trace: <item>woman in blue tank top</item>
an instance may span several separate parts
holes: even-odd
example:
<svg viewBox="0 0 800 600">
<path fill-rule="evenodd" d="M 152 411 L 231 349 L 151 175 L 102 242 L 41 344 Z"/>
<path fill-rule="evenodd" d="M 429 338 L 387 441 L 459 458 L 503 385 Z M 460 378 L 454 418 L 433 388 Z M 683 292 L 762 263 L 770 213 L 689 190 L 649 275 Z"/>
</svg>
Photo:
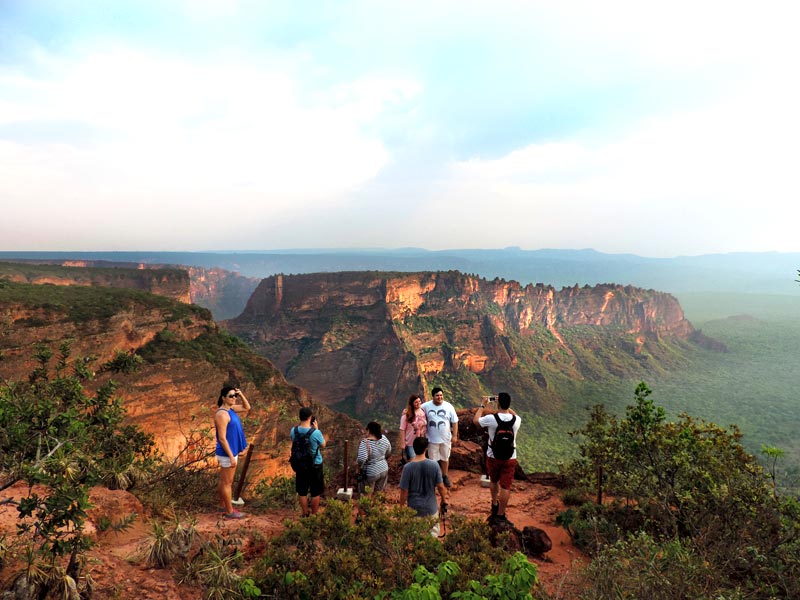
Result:
<svg viewBox="0 0 800 600">
<path fill-rule="evenodd" d="M 218 401 L 218 407 L 214 419 L 216 431 L 216 455 L 221 468 L 218 492 L 223 509 L 225 518 L 234 519 L 244 518 L 244 514 L 233 509 L 232 498 L 232 485 L 237 465 L 237 457 L 247 446 L 239 413 L 246 414 L 251 408 L 248 400 L 238 387 L 223 386 Z M 242 404 L 236 404 L 237 398 L 241 398 Z"/>
</svg>

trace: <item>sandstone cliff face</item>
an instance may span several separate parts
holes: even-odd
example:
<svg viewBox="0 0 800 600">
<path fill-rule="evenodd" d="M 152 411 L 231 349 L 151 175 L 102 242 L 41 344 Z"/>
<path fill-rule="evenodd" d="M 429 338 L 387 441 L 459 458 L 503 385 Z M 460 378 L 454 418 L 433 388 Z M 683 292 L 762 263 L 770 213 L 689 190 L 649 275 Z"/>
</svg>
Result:
<svg viewBox="0 0 800 600">
<path fill-rule="evenodd" d="M 23 263 L 14 263 L 0 262 L 0 279 L 21 283 L 112 287 L 140 290 L 170 298 L 186 303 L 190 303 L 189 275 L 185 270 L 165 267 L 153 269 L 137 263 L 108 263 L 100 261 L 30 261 Z"/>
<path fill-rule="evenodd" d="M 446 384 L 454 401 L 476 397 L 502 387 L 526 397 L 547 397 L 548 381 L 555 376 L 577 378 L 640 373 L 657 364 L 659 344 L 666 339 L 686 343 L 694 331 L 675 298 L 665 293 L 610 284 L 557 291 L 548 285 L 522 286 L 516 282 L 484 279 L 452 271 L 433 273 L 388 273 L 358 272 L 276 276 L 263 279 L 240 316 L 222 325 L 246 340 L 276 364 L 291 379 L 307 389 L 323 403 L 345 407 L 363 418 L 376 414 L 400 414 L 409 393 L 422 393 L 432 384 Z"/>
<path fill-rule="evenodd" d="M 43 343 L 57 353 L 62 342 L 71 342 L 72 362 L 92 358 L 87 364 L 97 375 L 84 384 L 89 391 L 112 379 L 116 382 L 130 419 L 155 436 L 158 447 L 170 460 L 177 455 L 193 432 L 206 432 L 205 448 L 213 452 L 213 417 L 220 388 L 226 380 L 237 379 L 253 406 L 245 426 L 248 439 L 255 447 L 250 479 L 289 473 L 289 430 L 296 422 L 299 408 L 304 405 L 314 406 L 322 430 L 329 442 L 324 458 L 331 464 L 340 465 L 344 439 L 358 440 L 363 428 L 358 422 L 318 405 L 306 391 L 289 383 L 273 365 L 243 346 L 232 345 L 229 338 L 218 330 L 207 310 L 159 299 L 134 295 L 129 298 L 124 291 L 96 290 L 90 299 L 97 315 L 83 311 L 79 320 L 75 318 L 77 304 L 86 302 L 93 290 L 58 287 L 59 297 L 42 302 L 48 295 L 48 286 L 27 286 L 20 293 L 14 284 L 0 282 L 0 380 L 25 381 L 35 365 L 33 354 L 35 345 Z M 102 366 L 120 350 L 148 357 L 134 373 L 112 372 Z M 20 300 L 33 290 L 40 292 L 39 299 Z M 108 296 L 117 302 L 111 309 L 103 303 Z"/>
<path fill-rule="evenodd" d="M 234 317 L 240 314 L 248 299 L 259 283 L 259 279 L 242 276 L 238 273 L 216 268 L 211 269 L 176 265 L 80 260 L 37 260 L 14 263 L 0 261 L 0 279 L 21 283 L 112 287 L 141 290 L 187 303 L 193 303 L 209 309 L 216 320 Z"/>
</svg>

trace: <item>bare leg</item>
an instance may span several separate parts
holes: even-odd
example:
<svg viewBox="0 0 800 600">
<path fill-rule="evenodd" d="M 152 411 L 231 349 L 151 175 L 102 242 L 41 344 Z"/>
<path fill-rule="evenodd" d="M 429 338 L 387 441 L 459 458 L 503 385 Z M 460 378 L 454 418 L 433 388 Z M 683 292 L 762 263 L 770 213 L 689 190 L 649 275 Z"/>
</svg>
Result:
<svg viewBox="0 0 800 600">
<path fill-rule="evenodd" d="M 233 512 L 232 497 L 232 485 L 237 467 L 233 466 L 231 467 L 221 467 L 219 483 L 218 484 L 218 493 L 221 504 L 226 513 L 229 514 Z"/>
<path fill-rule="evenodd" d="M 448 475 L 449 465 L 449 461 L 445 461 L 440 460 L 438 463 L 440 467 L 443 476 L 444 476 Z"/>
<path fill-rule="evenodd" d="M 320 496 L 313 496 L 310 501 L 311 513 L 312 514 L 317 514 L 319 510 L 320 502 Z"/>
<path fill-rule="evenodd" d="M 505 515 L 506 508 L 511 494 L 511 490 L 501 489 L 499 491 L 499 500 L 498 515 L 501 516 Z"/>
<path fill-rule="evenodd" d="M 301 509 L 301 512 L 303 516 L 307 515 L 309 513 L 308 502 L 308 496 L 298 496 L 299 501 Z"/>
<path fill-rule="evenodd" d="M 493 505 L 498 504 L 499 484 L 496 482 L 491 482 L 490 486 L 491 498 L 491 502 Z"/>
</svg>

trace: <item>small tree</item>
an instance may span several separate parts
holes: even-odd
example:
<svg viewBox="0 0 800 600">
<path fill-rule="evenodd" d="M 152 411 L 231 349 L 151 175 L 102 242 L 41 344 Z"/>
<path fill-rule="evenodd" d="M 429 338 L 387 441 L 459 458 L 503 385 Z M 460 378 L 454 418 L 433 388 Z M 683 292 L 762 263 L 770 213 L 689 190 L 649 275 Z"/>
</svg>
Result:
<svg viewBox="0 0 800 600">
<path fill-rule="evenodd" d="M 22 481 L 29 485 L 29 493 L 18 502 L 20 540 L 26 545 L 27 568 L 23 574 L 27 586 L 43 597 L 56 588 L 78 590 L 85 553 L 92 543 L 84 531 L 90 486 L 100 482 L 119 481 L 119 475 L 147 464 L 154 444 L 152 438 L 134 427 L 123 423 L 125 412 L 119 400 L 113 397 L 114 383 L 101 386 L 94 396 L 86 394 L 81 382 L 87 371 L 81 367 L 69 373 L 70 346 L 65 342 L 60 348 L 54 372 L 50 374 L 49 363 L 54 353 L 46 346 L 37 346 L 34 355 L 38 363 L 26 382 L 9 382 L 0 389 L 0 491 Z M 32 489 L 36 484 L 45 486 L 46 492 L 41 495 Z"/>
<path fill-rule="evenodd" d="M 634 404 L 626 408 L 626 417 L 618 421 L 596 409 L 588 426 L 579 432 L 586 438 L 580 449 L 582 457 L 570 467 L 577 481 L 590 480 L 599 461 L 610 475 L 604 481 L 605 491 L 617 500 L 609 506 L 585 505 L 576 513 L 565 514 L 561 520 L 575 538 L 597 552 L 596 568 L 605 569 L 608 582 L 643 583 L 644 574 L 638 578 L 635 569 L 653 569 L 646 562 L 647 557 L 672 556 L 663 566 L 664 579 L 677 578 L 687 583 L 686 567 L 700 565 L 696 570 L 697 586 L 689 596 L 669 595 L 664 586 L 653 579 L 649 593 L 620 587 L 613 593 L 620 596 L 664 598 L 726 595 L 729 589 L 739 589 L 737 582 L 746 581 L 748 588 L 776 591 L 743 597 L 798 597 L 800 587 L 796 583 L 800 569 L 800 525 L 797 501 L 780 502 L 766 472 L 741 444 L 742 433 L 735 427 L 726 428 L 681 414 L 675 422 L 668 422 L 664 409 L 651 402 L 646 384 L 637 386 Z M 640 535 L 641 564 L 621 559 L 634 534 Z"/>
</svg>

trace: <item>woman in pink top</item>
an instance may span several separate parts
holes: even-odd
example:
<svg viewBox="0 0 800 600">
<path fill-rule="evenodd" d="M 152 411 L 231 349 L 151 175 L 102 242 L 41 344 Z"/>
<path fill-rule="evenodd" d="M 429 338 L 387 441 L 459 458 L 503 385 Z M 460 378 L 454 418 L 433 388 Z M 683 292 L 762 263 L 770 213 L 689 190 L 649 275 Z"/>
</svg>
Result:
<svg viewBox="0 0 800 600">
<path fill-rule="evenodd" d="M 413 441 L 415 437 L 426 437 L 427 427 L 427 423 L 425 414 L 421 407 L 422 401 L 418 395 L 411 395 L 408 401 L 408 405 L 403 411 L 400 422 L 400 430 L 403 434 L 404 445 L 403 456 L 409 461 L 415 457 L 415 453 L 413 449 Z"/>
</svg>

